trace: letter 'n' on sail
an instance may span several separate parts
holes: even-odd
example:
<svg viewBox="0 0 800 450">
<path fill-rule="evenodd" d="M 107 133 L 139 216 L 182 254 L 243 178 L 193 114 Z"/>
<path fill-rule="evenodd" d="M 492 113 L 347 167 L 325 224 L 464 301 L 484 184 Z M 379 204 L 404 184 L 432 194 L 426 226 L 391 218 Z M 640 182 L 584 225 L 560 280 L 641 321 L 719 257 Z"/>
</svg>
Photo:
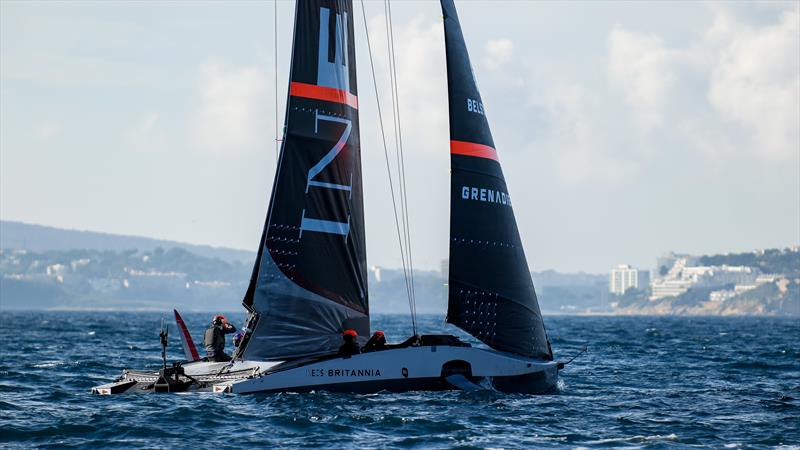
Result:
<svg viewBox="0 0 800 450">
<path fill-rule="evenodd" d="M 530 273 L 521 242 L 510 198 L 470 62 L 468 53 L 453 0 L 441 0 L 444 20 L 449 106 L 451 166 L 451 197 L 448 322 L 458 326 L 495 349 L 536 358 L 553 359 Z"/>
<path fill-rule="evenodd" d="M 342 330 L 352 328 L 362 335 L 369 335 L 369 321 L 356 74 L 352 0 L 303 0 L 296 3 L 294 39 L 284 138 L 266 222 L 251 281 L 242 303 L 252 313 L 250 325 L 252 331 L 237 356 L 257 360 L 282 359 L 329 352 L 339 347 Z"/>
</svg>

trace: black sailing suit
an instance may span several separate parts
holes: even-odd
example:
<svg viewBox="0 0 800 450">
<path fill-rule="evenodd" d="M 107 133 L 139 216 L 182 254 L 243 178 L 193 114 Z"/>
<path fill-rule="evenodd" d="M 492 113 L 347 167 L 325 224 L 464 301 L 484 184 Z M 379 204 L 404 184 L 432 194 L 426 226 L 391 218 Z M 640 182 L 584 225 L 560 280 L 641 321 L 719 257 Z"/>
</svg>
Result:
<svg viewBox="0 0 800 450">
<path fill-rule="evenodd" d="M 362 353 L 385 350 L 386 348 L 386 341 L 384 335 L 373 334 L 361 350 Z"/>
<path fill-rule="evenodd" d="M 340 347 L 338 353 L 341 356 L 349 356 L 361 353 L 357 340 L 354 336 L 346 335 L 343 336 L 344 342 Z"/>
<path fill-rule="evenodd" d="M 206 359 L 210 361 L 219 362 L 223 362 L 230 361 L 231 357 L 224 352 L 225 344 L 225 334 L 235 333 L 237 330 L 232 324 L 228 324 L 228 326 L 220 325 L 212 325 L 204 332 L 204 345 L 207 355 Z"/>
</svg>

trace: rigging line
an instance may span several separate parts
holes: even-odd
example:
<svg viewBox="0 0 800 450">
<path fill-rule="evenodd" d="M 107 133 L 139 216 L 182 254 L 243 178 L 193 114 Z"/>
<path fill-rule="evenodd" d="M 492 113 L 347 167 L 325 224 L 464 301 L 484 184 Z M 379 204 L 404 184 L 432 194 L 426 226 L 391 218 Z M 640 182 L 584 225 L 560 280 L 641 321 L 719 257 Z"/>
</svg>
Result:
<svg viewBox="0 0 800 450">
<path fill-rule="evenodd" d="M 407 248 L 407 252 L 409 263 L 409 269 L 411 276 L 411 280 L 412 298 L 414 310 L 414 314 L 416 317 L 416 297 L 413 268 L 412 248 L 411 239 L 411 224 L 409 215 L 408 200 L 408 195 L 406 185 L 404 150 L 400 117 L 399 90 L 396 71 L 395 50 L 394 44 L 393 21 L 390 0 L 388 6 L 389 13 L 389 17 L 391 28 L 391 40 L 393 65 L 395 72 L 395 96 L 397 100 L 397 113 L 398 131 L 401 165 L 403 189 L 405 200 L 404 212 L 405 214 L 407 239 L 406 237 Z"/>
<path fill-rule="evenodd" d="M 406 248 L 406 253 L 411 275 L 410 280 L 412 291 L 412 299 L 414 310 L 416 309 L 416 300 L 413 276 L 413 262 L 411 253 L 410 222 L 408 215 L 408 198 L 405 180 L 404 149 L 402 139 L 402 130 L 400 114 L 399 95 L 399 86 L 397 74 L 396 55 L 394 43 L 393 20 L 390 0 L 385 0 L 385 7 L 387 19 L 387 43 L 389 46 L 390 64 L 390 68 L 393 81 L 392 87 L 393 109 L 395 121 L 396 144 L 398 164 L 398 169 L 402 185 L 401 188 L 401 202 L 402 206 Z"/>
<path fill-rule="evenodd" d="M 395 152 L 398 175 L 398 188 L 400 196 L 402 232 L 403 236 L 402 245 L 404 249 L 404 266 L 408 266 L 408 260 L 407 223 L 406 216 L 403 212 L 405 207 L 405 193 L 402 182 L 401 164 L 399 146 L 399 129 L 395 95 L 396 73 L 393 66 L 394 60 L 392 57 L 393 50 L 390 33 L 391 25 L 389 21 L 388 2 L 384 0 L 384 14 L 386 34 L 387 51 L 389 67 L 390 85 L 390 95 L 392 106 L 392 115 L 394 138 Z M 410 293 L 409 302 L 410 311 L 413 323 L 415 319 L 414 294 L 412 287 L 411 274 L 409 272 L 404 280 L 407 285 L 407 289 Z"/>
<path fill-rule="evenodd" d="M 402 183 L 402 173 L 400 169 L 401 165 L 398 138 L 398 127 L 395 94 L 394 88 L 396 81 L 394 77 L 396 73 L 393 68 L 394 60 L 391 56 L 393 49 L 391 45 L 390 34 L 390 27 L 387 0 L 383 0 L 387 50 L 389 67 L 390 87 L 390 95 L 392 106 L 392 115 L 394 138 L 395 152 L 398 175 L 398 188 L 400 192 L 400 198 L 402 219 L 403 235 L 403 245 L 407 259 L 407 228 L 406 217 L 404 213 L 405 198 L 405 194 Z M 407 288 L 411 293 L 409 299 L 409 305 L 412 321 L 413 323 L 415 318 L 414 307 L 414 300 L 410 276 L 407 276 L 405 280 L 407 284 Z M 409 264 L 405 260 L 404 264 Z"/>
<path fill-rule="evenodd" d="M 381 107 L 372 53 L 364 4 L 364 0 L 360 1 L 369 55 L 371 71 L 372 75 L 381 133 L 389 182 L 395 221 L 403 268 L 405 278 L 408 278 L 405 262 L 404 250 L 403 248 L 398 215 L 389 159 Z M 416 325 L 416 321 L 412 313 L 412 322 L 413 334 L 417 335 Z M 408 288 L 408 283 L 406 283 L 407 296 L 411 299 L 411 294 Z"/>
<path fill-rule="evenodd" d="M 377 80 L 374 69 L 374 60 L 372 56 L 371 47 L 364 5 L 362 0 L 361 5 L 370 57 L 370 61 L 373 78 L 373 83 L 375 91 L 378 108 L 382 136 L 388 177 L 389 177 L 390 187 L 392 194 L 393 207 L 398 238 L 398 243 L 400 248 L 404 277 L 404 281 L 406 285 L 406 289 L 412 321 L 412 328 L 415 336 L 416 334 L 416 318 L 414 312 L 414 308 L 409 279 L 409 272 L 406 260 L 405 248 L 401 234 L 400 227 L 400 223 L 397 213 L 397 205 L 396 198 L 394 194 L 394 185 L 388 153 L 388 146 L 386 142 L 385 130 L 383 125 L 382 114 L 377 86 Z"/>
<path fill-rule="evenodd" d="M 416 330 L 416 309 L 413 267 L 410 252 L 410 237 L 408 225 L 407 202 L 407 192 L 404 181 L 404 165 L 401 159 L 400 135 L 399 108 L 397 85 L 396 62 L 394 57 L 393 32 L 390 14 L 387 4 L 387 0 L 384 0 L 384 8 L 387 37 L 387 52 L 389 56 L 390 82 L 390 89 L 392 104 L 393 129 L 395 136 L 395 153 L 397 161 L 398 179 L 398 188 L 400 196 L 402 229 L 403 236 L 401 241 L 403 262 L 406 287 L 409 294 L 409 306 L 413 325 Z"/>
<path fill-rule="evenodd" d="M 404 268 L 407 271 L 404 279 L 409 296 L 409 306 L 412 322 L 412 326 L 416 331 L 416 316 L 415 293 L 413 278 L 413 269 L 410 262 L 408 226 L 407 214 L 405 212 L 407 209 L 407 192 L 405 189 L 405 184 L 401 181 L 405 174 L 401 169 L 402 165 L 400 149 L 399 145 L 400 127 L 396 87 L 397 83 L 396 70 L 394 66 L 396 61 L 393 55 L 394 49 L 391 38 L 391 28 L 390 17 L 387 8 L 387 2 L 384 0 L 384 4 L 387 39 L 387 52 L 389 56 L 390 82 L 390 90 L 392 105 L 393 130 L 395 135 L 395 153 L 397 161 L 398 181 L 398 188 L 400 195 L 400 201 L 402 229 L 402 235 L 401 245 L 404 250 L 401 254 L 404 260 L 403 262 Z"/>
<path fill-rule="evenodd" d="M 403 198 L 402 196 L 405 227 L 407 251 L 406 252 L 408 259 L 410 275 L 411 291 L 413 306 L 413 313 L 416 319 L 416 298 L 414 278 L 411 238 L 411 225 L 408 210 L 408 197 L 406 184 L 403 143 L 399 99 L 399 92 L 396 70 L 397 67 L 395 57 L 396 53 L 394 43 L 393 22 L 391 6 L 391 0 L 387 0 L 391 53 L 390 55 L 392 62 L 391 66 L 394 74 L 394 96 L 396 100 L 397 133 L 399 146 L 400 168 Z"/>
</svg>

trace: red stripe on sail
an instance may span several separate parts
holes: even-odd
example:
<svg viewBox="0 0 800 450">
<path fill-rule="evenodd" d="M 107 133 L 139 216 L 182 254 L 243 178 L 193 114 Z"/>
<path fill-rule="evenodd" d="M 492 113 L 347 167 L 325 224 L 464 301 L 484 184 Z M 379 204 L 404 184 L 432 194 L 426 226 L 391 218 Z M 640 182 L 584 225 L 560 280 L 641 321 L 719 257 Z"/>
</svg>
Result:
<svg viewBox="0 0 800 450">
<path fill-rule="evenodd" d="M 338 103 L 347 105 L 358 110 L 358 101 L 357 96 L 345 91 L 334 88 L 297 82 L 290 83 L 290 95 L 296 97 L 308 98 Z"/>
<path fill-rule="evenodd" d="M 499 161 L 497 153 L 493 147 L 481 144 L 462 141 L 450 140 L 451 154 L 455 154 L 490 159 L 495 161 Z"/>
</svg>

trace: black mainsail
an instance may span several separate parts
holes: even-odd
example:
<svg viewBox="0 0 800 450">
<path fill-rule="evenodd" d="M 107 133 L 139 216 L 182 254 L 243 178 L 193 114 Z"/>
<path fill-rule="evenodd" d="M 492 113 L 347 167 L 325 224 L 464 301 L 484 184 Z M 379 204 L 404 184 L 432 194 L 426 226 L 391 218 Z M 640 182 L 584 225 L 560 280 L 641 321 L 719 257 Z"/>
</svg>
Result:
<svg viewBox="0 0 800 450">
<path fill-rule="evenodd" d="M 506 185 L 473 71 L 453 0 L 441 0 L 444 21 L 449 105 L 451 164 L 451 196 L 448 322 L 456 325 L 495 349 L 536 358 L 553 359 L 550 348 Z"/>
<path fill-rule="evenodd" d="M 243 300 L 244 306 L 252 313 L 249 323 L 252 330 L 237 356 L 252 360 L 272 360 L 312 355 L 336 350 L 341 343 L 340 333 L 346 329 L 354 329 L 362 336 L 369 335 L 369 319 L 356 74 L 352 0 L 303 0 L 296 3 L 294 40 L 284 137 L 266 221 L 250 284 Z"/>
</svg>

